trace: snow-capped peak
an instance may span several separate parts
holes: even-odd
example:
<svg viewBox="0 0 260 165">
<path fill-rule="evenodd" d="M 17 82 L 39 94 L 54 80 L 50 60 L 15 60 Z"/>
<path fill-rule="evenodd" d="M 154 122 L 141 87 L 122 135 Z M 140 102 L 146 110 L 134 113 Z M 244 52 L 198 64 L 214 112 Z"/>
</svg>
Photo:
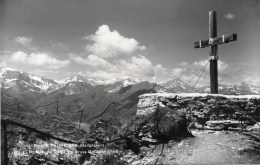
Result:
<svg viewBox="0 0 260 165">
<path fill-rule="evenodd" d="M 71 82 L 83 82 L 83 77 L 78 75 L 74 76 L 71 77 L 58 80 L 55 80 L 57 83 L 64 84 Z"/>
<path fill-rule="evenodd" d="M 77 76 L 74 76 L 58 80 L 55 80 L 57 83 L 65 85 L 66 84 L 72 82 L 86 82 L 92 85 L 93 86 L 104 84 L 108 84 L 106 83 L 105 82 L 101 80 L 97 80 L 90 78 L 85 77 L 80 75 L 75 75 Z"/>
<path fill-rule="evenodd" d="M 167 88 L 173 88 L 178 86 L 181 87 L 186 88 L 189 86 L 183 82 L 183 81 L 178 78 L 177 79 L 171 80 L 163 84 L 162 85 Z"/>
<path fill-rule="evenodd" d="M 121 79 L 116 78 L 105 80 L 99 80 L 91 78 L 84 77 L 79 75 L 76 76 L 74 76 L 67 78 L 59 80 L 54 80 L 58 83 L 62 84 L 66 84 L 70 82 L 86 82 L 92 85 L 92 86 L 103 85 L 111 85 L 116 83 L 120 83 L 120 81 L 123 85 L 123 87 L 130 85 L 135 84 L 141 81 L 138 79 L 131 78 Z"/>
<path fill-rule="evenodd" d="M 0 77 L 3 78 L 4 78 L 5 75 L 8 71 L 13 72 L 17 72 L 17 70 L 10 68 L 2 68 L 1 70 Z"/>
<path fill-rule="evenodd" d="M 2 68 L 1 72 L 12 71 L 18 71 L 12 68 Z"/>
<path fill-rule="evenodd" d="M 137 79 L 129 78 L 126 79 L 121 81 L 122 82 L 124 87 L 134 84 L 139 83 L 137 82 L 141 82 Z"/>
<path fill-rule="evenodd" d="M 18 71 L 14 69 L 8 68 L 2 68 L 1 72 L 2 86 L 3 87 L 7 89 L 18 85 L 22 86 L 26 88 L 38 88 L 40 92 L 41 91 L 45 91 L 51 86 L 56 84 L 57 83 L 52 80 L 47 79 L 33 75 L 23 72 Z"/>
</svg>

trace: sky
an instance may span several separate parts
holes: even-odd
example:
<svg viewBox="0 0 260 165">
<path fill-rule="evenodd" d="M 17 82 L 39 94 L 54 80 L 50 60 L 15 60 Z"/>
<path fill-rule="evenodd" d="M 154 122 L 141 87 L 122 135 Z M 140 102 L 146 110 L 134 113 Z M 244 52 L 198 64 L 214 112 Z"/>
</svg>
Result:
<svg viewBox="0 0 260 165">
<path fill-rule="evenodd" d="M 203 67 L 208 63 L 209 53 L 209 48 L 194 49 L 193 45 L 195 41 L 208 39 L 209 35 L 209 11 L 213 10 L 217 11 L 217 25 L 218 35 L 237 33 L 238 40 L 227 44 L 219 45 L 218 51 L 219 61 L 219 84 L 228 84 L 246 82 L 260 86 L 259 66 L 260 56 L 260 0 L 254 0 L 134 0 L 14 0 L 0 0 L 0 66 L 12 68 L 39 76 L 57 80 L 75 75 L 81 75 L 93 79 L 107 81 L 131 78 L 142 80 L 147 80 L 159 83 L 165 82 L 172 79 L 179 78 L 187 83 L 195 84 Z M 209 66 L 208 64 L 198 83 L 200 85 L 209 85 Z M 196 75 L 198 76 L 190 81 Z"/>
</svg>

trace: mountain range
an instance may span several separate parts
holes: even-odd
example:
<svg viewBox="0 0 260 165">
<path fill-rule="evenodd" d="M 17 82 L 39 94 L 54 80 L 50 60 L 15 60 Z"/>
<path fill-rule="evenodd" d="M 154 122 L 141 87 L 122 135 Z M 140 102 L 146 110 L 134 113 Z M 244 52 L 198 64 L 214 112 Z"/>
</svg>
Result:
<svg viewBox="0 0 260 165">
<path fill-rule="evenodd" d="M 7 107 L 19 101 L 19 110 L 24 111 L 35 111 L 38 113 L 55 113 L 58 107 L 59 112 L 71 120 L 76 122 L 80 116 L 80 113 L 75 113 L 79 110 L 83 110 L 83 119 L 87 122 L 93 120 L 100 115 L 110 117 L 116 116 L 126 118 L 130 115 L 134 115 L 136 111 L 136 106 L 138 102 L 138 96 L 145 93 L 163 92 L 174 93 L 184 93 L 188 92 L 209 93 L 209 87 L 201 87 L 193 90 L 190 86 L 179 79 L 176 79 L 160 84 L 128 78 L 128 79 L 110 82 L 108 81 L 105 82 L 87 78 L 79 75 L 59 80 L 53 80 L 36 76 L 23 72 L 8 68 L 3 68 L 1 71 L 1 103 L 3 109 L 16 110 L 18 106 Z M 219 93 L 226 94 L 260 94 L 260 88 L 247 83 L 241 83 L 237 85 L 219 85 Z M 33 108 L 35 107 L 48 104 L 59 100 L 58 105 L 54 104 L 44 107 Z M 102 111 L 106 110 L 105 113 Z"/>
</svg>

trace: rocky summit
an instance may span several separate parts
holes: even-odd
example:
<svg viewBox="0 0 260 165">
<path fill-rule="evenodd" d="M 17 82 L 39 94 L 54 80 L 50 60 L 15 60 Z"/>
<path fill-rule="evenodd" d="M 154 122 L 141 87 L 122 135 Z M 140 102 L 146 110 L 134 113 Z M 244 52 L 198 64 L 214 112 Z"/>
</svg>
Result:
<svg viewBox="0 0 260 165">
<path fill-rule="evenodd" d="M 242 111 L 253 114 L 257 115 L 257 114 L 260 109 L 260 95 L 233 95 L 213 94 L 191 93 L 150 93 L 148 94 L 139 95 L 139 99 L 137 112 L 137 116 L 150 114 L 154 112 L 157 106 L 165 107 L 169 107 L 175 109 L 181 109 L 187 112 L 191 111 L 196 112 L 195 114 L 199 117 L 199 111 L 201 115 L 211 115 L 219 113 L 225 113 L 230 114 Z"/>
<path fill-rule="evenodd" d="M 14 127 L 9 127 L 9 131 L 18 131 L 8 143 L 11 147 L 9 148 L 10 162 L 18 164 L 91 164 L 196 164 L 201 164 L 260 163 L 260 128 L 259 124 L 260 104 L 260 95 L 248 95 L 240 96 L 185 93 L 181 94 L 171 93 L 150 93 L 139 96 L 137 111 L 135 116 L 124 119 L 120 117 L 112 117 L 106 116 L 92 122 L 87 132 L 83 131 L 72 125 L 63 121 L 62 116 L 56 117 L 41 116 L 45 119 L 44 123 L 35 113 L 35 117 L 29 118 L 25 115 L 3 114 L 10 119 L 15 117 L 24 124 L 38 128 L 42 127 L 44 132 L 50 133 L 57 137 L 65 138 L 76 143 L 71 145 L 41 136 L 36 133 L 23 129 L 18 130 Z"/>
<path fill-rule="evenodd" d="M 185 113 L 187 118 L 190 122 L 190 126 L 196 128 L 200 127 L 211 129 L 221 129 L 230 127 L 230 129 L 241 127 L 241 123 L 245 123 L 244 120 L 248 124 L 252 124 L 260 121 L 260 95 L 234 95 L 210 94 L 188 93 L 182 93 L 178 94 L 172 93 L 156 93 L 154 94 L 146 94 L 139 96 L 139 100 L 137 112 L 137 116 L 144 116 L 148 114 L 154 113 L 158 106 L 171 108 L 174 111 L 181 111 Z"/>
<path fill-rule="evenodd" d="M 112 154 L 103 157 L 97 154 L 91 158 L 92 161 L 100 163 L 104 162 L 109 163 L 140 164 L 225 164 L 235 163 L 239 164 L 258 163 L 260 162 L 260 106 L 260 95 L 246 95 L 240 96 L 185 93 L 180 94 L 172 93 L 149 93 L 140 95 L 136 115 L 132 120 L 125 123 L 123 121 L 109 120 L 109 119 L 97 121 L 91 125 L 91 129 L 89 139 L 96 139 L 100 142 L 115 140 L 113 144 L 111 143 L 106 146 L 106 150 L 117 150 L 121 152 L 111 159 Z"/>
</svg>

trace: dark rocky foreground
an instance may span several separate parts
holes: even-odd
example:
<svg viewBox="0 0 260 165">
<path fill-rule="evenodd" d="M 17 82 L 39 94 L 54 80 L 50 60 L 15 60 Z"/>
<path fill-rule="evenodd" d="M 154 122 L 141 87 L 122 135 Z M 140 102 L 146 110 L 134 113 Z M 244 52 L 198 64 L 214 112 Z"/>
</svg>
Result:
<svg viewBox="0 0 260 165">
<path fill-rule="evenodd" d="M 105 164 L 109 163 L 124 164 L 128 164 L 128 158 L 124 155 L 132 155 L 138 160 L 147 155 L 145 150 L 149 150 L 153 146 L 168 142 L 171 139 L 179 139 L 185 137 L 191 137 L 192 135 L 187 131 L 186 118 L 184 113 L 172 111 L 168 108 L 158 108 L 156 114 L 150 115 L 143 117 L 130 119 L 127 123 L 117 118 L 101 119 L 96 121 L 91 124 L 89 133 L 85 133 L 81 130 L 72 125 L 65 122 L 61 117 L 53 116 L 41 116 L 33 115 L 29 116 L 21 114 L 18 115 L 14 112 L 2 113 L 2 117 L 5 119 L 18 121 L 31 127 L 61 138 L 77 142 L 80 144 L 67 144 L 28 130 L 10 125 L 8 127 L 8 136 L 9 156 L 10 164 L 88 164 Z M 144 146 L 146 149 L 142 150 Z"/>
<path fill-rule="evenodd" d="M 91 125 L 88 133 L 76 128 L 74 124 L 69 124 L 60 117 L 52 116 L 42 116 L 14 115 L 14 113 L 2 113 L 2 117 L 18 121 L 27 125 L 49 133 L 55 136 L 78 142 L 81 145 L 69 144 L 50 139 L 25 129 L 9 126 L 8 140 L 10 164 L 221 164 L 225 163 L 230 164 L 260 163 L 260 127 L 255 123 L 258 119 L 259 109 L 259 98 L 251 96 L 243 97 L 229 97 L 205 95 L 195 96 L 152 94 L 140 96 L 139 107 L 137 111 L 137 115 L 127 120 L 118 118 L 105 118 L 94 121 Z M 252 119 L 246 120 L 246 115 Z M 240 120 L 243 120 L 241 125 Z"/>
</svg>

